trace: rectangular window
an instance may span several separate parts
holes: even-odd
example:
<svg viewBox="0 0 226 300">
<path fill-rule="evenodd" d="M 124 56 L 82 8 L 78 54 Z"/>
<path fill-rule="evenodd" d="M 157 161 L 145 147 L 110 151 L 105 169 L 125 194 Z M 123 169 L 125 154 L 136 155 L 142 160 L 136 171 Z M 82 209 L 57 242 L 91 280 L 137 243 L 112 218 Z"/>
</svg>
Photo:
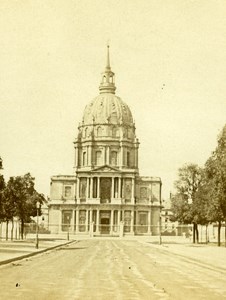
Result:
<svg viewBox="0 0 226 300">
<path fill-rule="evenodd" d="M 86 164 L 86 152 L 83 152 L 83 166 L 87 165 Z"/>
<path fill-rule="evenodd" d="M 70 186 L 65 186 L 64 189 L 64 196 L 66 197 L 70 197 L 72 192 L 72 187 Z"/>
<path fill-rule="evenodd" d="M 101 165 L 101 153 L 102 155 L 101 151 L 96 151 L 96 157 L 95 162 L 96 160 L 96 165 Z"/>
<path fill-rule="evenodd" d="M 143 199 L 147 199 L 147 188 L 145 187 L 141 187 L 140 190 L 140 198 Z"/>
<path fill-rule="evenodd" d="M 111 165 L 117 166 L 117 152 L 116 151 L 112 151 L 111 154 L 111 159 L 110 162 L 111 160 Z"/>
<path fill-rule="evenodd" d="M 130 164 L 130 152 L 127 152 L 127 165 L 129 168 Z"/>
</svg>

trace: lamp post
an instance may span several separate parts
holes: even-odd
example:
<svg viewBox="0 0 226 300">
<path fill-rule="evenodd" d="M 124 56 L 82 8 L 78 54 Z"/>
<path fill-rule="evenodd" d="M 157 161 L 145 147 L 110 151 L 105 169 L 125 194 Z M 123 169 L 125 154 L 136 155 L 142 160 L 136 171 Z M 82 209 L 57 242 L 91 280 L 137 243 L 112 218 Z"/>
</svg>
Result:
<svg viewBox="0 0 226 300">
<path fill-rule="evenodd" d="M 39 225 L 39 215 L 40 203 L 38 200 L 36 203 L 37 215 L 36 230 L 36 249 L 40 248 L 39 247 L 39 239 L 38 235 L 39 227 L 38 229 Z"/>
<path fill-rule="evenodd" d="M 161 210 L 160 208 L 159 222 L 159 244 L 162 245 L 162 236 L 161 232 L 162 228 L 162 219 Z"/>
</svg>

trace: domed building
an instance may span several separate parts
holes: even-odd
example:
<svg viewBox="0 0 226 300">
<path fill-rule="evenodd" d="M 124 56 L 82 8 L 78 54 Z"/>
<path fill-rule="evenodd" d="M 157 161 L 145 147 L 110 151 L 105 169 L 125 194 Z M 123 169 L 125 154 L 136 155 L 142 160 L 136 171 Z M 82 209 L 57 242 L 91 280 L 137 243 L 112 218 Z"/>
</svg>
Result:
<svg viewBox="0 0 226 300">
<path fill-rule="evenodd" d="M 107 63 L 101 79 L 98 96 L 91 101 L 85 108 L 82 120 L 78 127 L 78 133 L 74 142 L 75 154 L 75 175 L 53 176 L 51 180 L 50 200 L 48 204 L 49 210 L 49 230 L 53 233 L 71 232 L 71 234 L 88 234 L 92 236 L 108 235 L 117 236 L 128 234 L 157 234 L 159 226 L 159 216 L 161 204 L 161 179 L 157 177 L 140 177 L 138 166 L 138 157 L 139 141 L 136 135 L 134 122 L 130 108 L 120 97 L 116 96 L 115 74 L 111 71 L 108 46 L 107 53 Z"/>
</svg>

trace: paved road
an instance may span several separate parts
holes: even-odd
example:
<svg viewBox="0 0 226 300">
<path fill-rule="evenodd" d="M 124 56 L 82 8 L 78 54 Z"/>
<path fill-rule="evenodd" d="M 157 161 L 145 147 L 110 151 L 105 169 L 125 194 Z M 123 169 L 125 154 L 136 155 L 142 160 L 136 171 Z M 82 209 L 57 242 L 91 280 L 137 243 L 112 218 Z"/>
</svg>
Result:
<svg viewBox="0 0 226 300">
<path fill-rule="evenodd" d="M 134 241 L 112 240 L 94 240 L 81 241 L 44 254 L 12 264 L 0 267 L 0 299 L 33 299 L 31 300 L 72 299 L 124 300 L 167 299 L 193 299 L 226 299 L 226 275 L 225 271 L 185 259 L 179 256 L 151 246 Z"/>
</svg>

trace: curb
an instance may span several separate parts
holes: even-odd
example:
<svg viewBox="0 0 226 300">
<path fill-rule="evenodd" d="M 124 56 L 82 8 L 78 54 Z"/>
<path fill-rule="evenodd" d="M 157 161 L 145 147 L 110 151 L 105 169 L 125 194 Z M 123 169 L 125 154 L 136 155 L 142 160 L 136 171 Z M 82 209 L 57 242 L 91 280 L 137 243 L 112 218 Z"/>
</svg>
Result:
<svg viewBox="0 0 226 300">
<path fill-rule="evenodd" d="M 31 253 L 16 257 L 2 261 L 0 261 L 0 266 L 3 265 L 8 264 L 12 262 L 21 260 L 25 258 L 31 257 L 45 252 L 58 248 L 63 246 L 68 245 L 75 242 L 79 242 L 75 240 L 73 240 L 62 244 L 50 247 L 40 250 L 41 251 L 31 252 Z"/>
</svg>

